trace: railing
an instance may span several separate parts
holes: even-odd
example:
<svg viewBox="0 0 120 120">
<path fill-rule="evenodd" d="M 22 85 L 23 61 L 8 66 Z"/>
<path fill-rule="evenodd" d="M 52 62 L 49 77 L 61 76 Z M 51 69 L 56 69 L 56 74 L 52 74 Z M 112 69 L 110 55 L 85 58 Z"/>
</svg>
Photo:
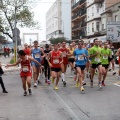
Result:
<svg viewBox="0 0 120 120">
<path fill-rule="evenodd" d="M 80 9 L 76 14 L 72 16 L 72 20 L 78 17 L 78 16 L 82 16 L 86 14 L 86 9 L 82 10 Z"/>
<path fill-rule="evenodd" d="M 75 25 L 77 26 L 72 27 L 72 30 L 74 30 L 80 27 L 78 26 L 80 25 Z"/>
<path fill-rule="evenodd" d="M 76 8 L 77 6 L 82 4 L 87 1 L 85 0 L 79 0 L 77 3 L 72 6 L 72 9 Z"/>
</svg>

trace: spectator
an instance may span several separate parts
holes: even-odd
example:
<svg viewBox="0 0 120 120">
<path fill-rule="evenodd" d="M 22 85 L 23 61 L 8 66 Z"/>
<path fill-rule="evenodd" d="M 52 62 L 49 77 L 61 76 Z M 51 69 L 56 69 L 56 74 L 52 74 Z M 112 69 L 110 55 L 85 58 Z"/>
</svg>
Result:
<svg viewBox="0 0 120 120">
<path fill-rule="evenodd" d="M 3 93 L 8 93 L 5 88 L 2 78 L 2 74 L 4 74 L 4 72 L 1 65 L 1 61 L 0 63 L 0 83 L 3 90 Z"/>
</svg>

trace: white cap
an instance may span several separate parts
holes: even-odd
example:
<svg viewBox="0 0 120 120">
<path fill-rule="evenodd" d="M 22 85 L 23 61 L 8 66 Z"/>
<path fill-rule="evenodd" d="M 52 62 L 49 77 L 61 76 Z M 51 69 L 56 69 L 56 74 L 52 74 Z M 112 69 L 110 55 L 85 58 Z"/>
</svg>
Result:
<svg viewBox="0 0 120 120">
<path fill-rule="evenodd" d="M 91 41 L 90 39 L 90 43 L 94 43 L 93 40 L 94 42 L 93 38 Z"/>
</svg>

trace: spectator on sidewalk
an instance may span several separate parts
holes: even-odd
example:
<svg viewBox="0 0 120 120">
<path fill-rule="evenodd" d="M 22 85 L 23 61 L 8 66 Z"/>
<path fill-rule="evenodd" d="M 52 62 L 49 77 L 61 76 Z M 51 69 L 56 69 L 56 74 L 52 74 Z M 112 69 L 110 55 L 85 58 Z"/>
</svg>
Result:
<svg viewBox="0 0 120 120">
<path fill-rule="evenodd" d="M 4 50 L 3 48 L 4 52 L 4 57 L 6 58 L 7 53 L 7 49 L 4 45 Z"/>
<path fill-rule="evenodd" d="M 7 49 L 7 54 L 9 58 L 10 55 L 10 48 L 9 47 L 5 48 Z"/>
<path fill-rule="evenodd" d="M 0 64 L 0 83 L 3 90 L 3 93 L 8 93 L 5 88 L 4 83 L 2 79 L 2 74 L 4 74 L 4 72 L 1 65 L 1 61 Z"/>
</svg>

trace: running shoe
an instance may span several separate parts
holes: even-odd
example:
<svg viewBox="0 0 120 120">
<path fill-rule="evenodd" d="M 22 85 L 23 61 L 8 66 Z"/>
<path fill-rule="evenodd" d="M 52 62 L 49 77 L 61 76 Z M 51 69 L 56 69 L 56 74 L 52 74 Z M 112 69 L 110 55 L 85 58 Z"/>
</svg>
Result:
<svg viewBox="0 0 120 120">
<path fill-rule="evenodd" d="M 54 90 L 58 90 L 58 87 L 56 86 L 55 85 Z"/>
<path fill-rule="evenodd" d="M 110 69 L 107 71 L 111 71 L 111 69 Z"/>
<path fill-rule="evenodd" d="M 72 76 L 71 74 L 70 78 L 74 77 Z"/>
<path fill-rule="evenodd" d="M 47 83 L 47 79 L 45 79 L 45 83 Z"/>
<path fill-rule="evenodd" d="M 82 85 L 80 89 L 82 90 L 80 91 L 84 91 L 84 87 Z"/>
<path fill-rule="evenodd" d="M 105 86 L 105 84 L 103 80 L 102 82 L 102 86 Z"/>
<path fill-rule="evenodd" d="M 24 94 L 24 96 L 27 96 L 27 91 L 25 91 Z"/>
<path fill-rule="evenodd" d="M 32 91 L 30 87 L 28 90 L 29 91 L 29 95 L 32 95 Z"/>
<path fill-rule="evenodd" d="M 87 84 L 83 81 L 82 83 L 84 87 L 86 85 Z"/>
<path fill-rule="evenodd" d="M 40 84 L 41 83 L 38 79 L 38 84 Z"/>
<path fill-rule="evenodd" d="M 93 88 L 93 82 L 90 83 L 91 88 Z"/>
<path fill-rule="evenodd" d="M 48 85 L 50 85 L 50 80 L 47 80 Z"/>
<path fill-rule="evenodd" d="M 102 89 L 102 86 L 100 82 L 98 85 L 99 90 L 100 89 Z"/>
<path fill-rule="evenodd" d="M 3 93 L 8 93 L 8 91 L 4 90 L 3 89 Z"/>
<path fill-rule="evenodd" d="M 34 87 L 37 87 L 37 83 L 34 83 Z"/>
<path fill-rule="evenodd" d="M 79 86 L 79 81 L 77 81 L 76 84 L 76 88 L 80 87 Z"/>
<path fill-rule="evenodd" d="M 66 82 L 64 81 L 63 80 L 63 85 L 66 86 Z"/>
<path fill-rule="evenodd" d="M 117 74 L 115 73 L 117 72 L 113 72 L 113 75 Z"/>
</svg>

